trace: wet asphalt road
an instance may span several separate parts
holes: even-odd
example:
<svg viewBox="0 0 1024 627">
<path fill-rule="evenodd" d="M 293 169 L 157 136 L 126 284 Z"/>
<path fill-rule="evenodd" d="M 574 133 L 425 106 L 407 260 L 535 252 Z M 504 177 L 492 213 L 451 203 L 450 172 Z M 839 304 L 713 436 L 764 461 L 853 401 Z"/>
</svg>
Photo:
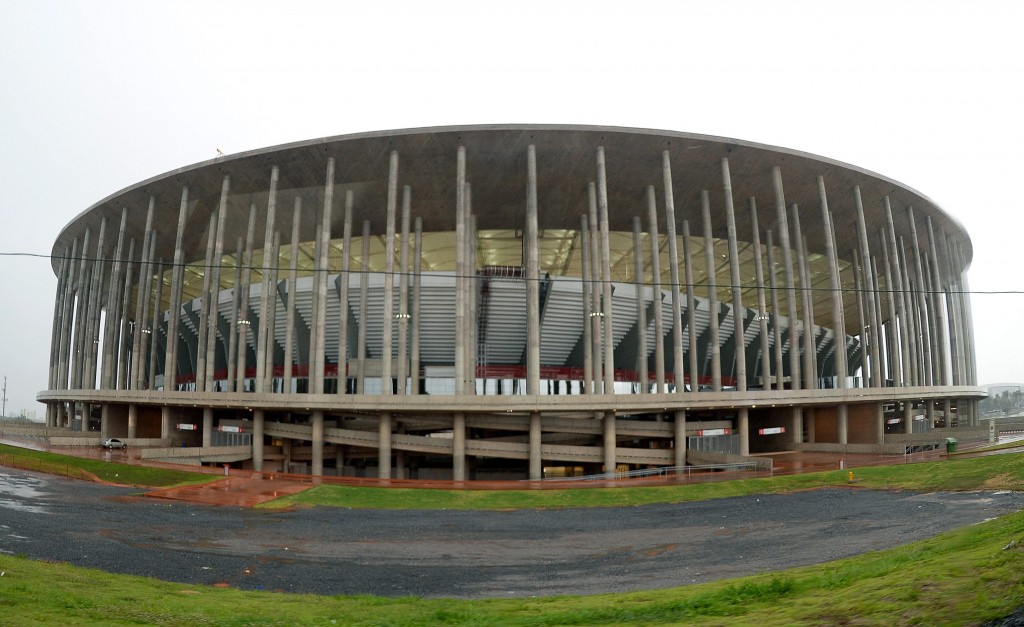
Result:
<svg viewBox="0 0 1024 627">
<path fill-rule="evenodd" d="M 661 588 L 820 562 L 904 543 L 1024 508 L 1024 493 L 916 493 L 834 489 L 683 504 L 577 510 L 537 510 L 504 512 L 320 510 L 271 512 L 231 507 L 215 507 L 143 498 L 137 489 L 113 487 L 0 468 L 0 552 L 188 583 L 312 593 L 473 598 L 581 594 Z"/>
</svg>

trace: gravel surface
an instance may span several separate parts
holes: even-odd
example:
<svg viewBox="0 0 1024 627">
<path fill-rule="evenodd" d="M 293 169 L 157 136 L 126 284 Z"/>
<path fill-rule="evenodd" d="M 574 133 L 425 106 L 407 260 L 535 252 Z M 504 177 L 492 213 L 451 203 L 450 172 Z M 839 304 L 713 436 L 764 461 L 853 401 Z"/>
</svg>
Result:
<svg viewBox="0 0 1024 627">
<path fill-rule="evenodd" d="M 384 511 L 323 508 L 281 512 L 169 502 L 140 497 L 137 489 L 113 487 L 3 468 L 0 472 L 0 552 L 194 584 L 224 583 L 237 588 L 332 594 L 480 598 L 582 594 L 662 588 L 822 562 L 916 540 L 1024 508 L 1024 493 L 920 493 L 838 489 L 723 499 L 696 503 L 571 510 L 475 511 Z"/>
</svg>

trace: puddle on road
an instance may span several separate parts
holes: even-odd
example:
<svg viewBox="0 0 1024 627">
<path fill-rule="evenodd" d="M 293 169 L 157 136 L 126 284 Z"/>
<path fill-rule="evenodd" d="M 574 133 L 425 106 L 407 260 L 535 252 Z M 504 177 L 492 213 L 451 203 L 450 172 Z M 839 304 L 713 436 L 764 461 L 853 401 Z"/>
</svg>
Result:
<svg viewBox="0 0 1024 627">
<path fill-rule="evenodd" d="M 41 499 L 50 494 L 42 489 L 47 484 L 44 480 L 34 477 L 16 476 L 5 473 L 0 473 L 0 508 L 33 513 L 50 513 L 45 507 L 27 502 L 32 500 Z"/>
</svg>

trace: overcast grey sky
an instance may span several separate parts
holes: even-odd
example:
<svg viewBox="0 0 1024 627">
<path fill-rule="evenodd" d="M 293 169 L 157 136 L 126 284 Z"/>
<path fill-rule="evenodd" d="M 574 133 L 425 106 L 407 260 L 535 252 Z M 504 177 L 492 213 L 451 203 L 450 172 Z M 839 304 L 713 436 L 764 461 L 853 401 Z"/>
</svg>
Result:
<svg viewBox="0 0 1024 627">
<path fill-rule="evenodd" d="M 0 0 L 0 168 L 3 184 L 0 220 L 0 253 L 48 254 L 60 229 L 87 206 L 137 181 L 214 156 L 298 140 L 370 130 L 471 123 L 569 123 L 648 127 L 734 137 L 816 153 L 882 173 L 926 194 L 967 227 L 976 249 L 970 279 L 974 292 L 1024 290 L 1021 183 L 1024 170 L 1021 86 L 1024 82 L 1024 4 L 975 0 L 951 10 L 936 2 L 552 2 L 300 2 L 137 2 Z M 45 258 L 4 256 L 0 258 L 0 375 L 8 376 L 8 414 L 25 408 L 43 413 L 34 396 L 46 383 L 55 276 Z M 980 383 L 1024 380 L 1024 293 L 973 295 Z"/>
</svg>

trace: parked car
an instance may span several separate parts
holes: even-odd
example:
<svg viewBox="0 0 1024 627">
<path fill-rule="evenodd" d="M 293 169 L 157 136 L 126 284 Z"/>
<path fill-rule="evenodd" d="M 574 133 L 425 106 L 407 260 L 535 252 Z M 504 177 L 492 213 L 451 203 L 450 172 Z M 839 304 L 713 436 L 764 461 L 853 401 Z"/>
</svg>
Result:
<svg viewBox="0 0 1024 627">
<path fill-rule="evenodd" d="M 108 438 L 103 441 L 101 445 L 103 449 L 114 449 L 127 450 L 127 444 L 121 440 L 114 438 Z"/>
</svg>

